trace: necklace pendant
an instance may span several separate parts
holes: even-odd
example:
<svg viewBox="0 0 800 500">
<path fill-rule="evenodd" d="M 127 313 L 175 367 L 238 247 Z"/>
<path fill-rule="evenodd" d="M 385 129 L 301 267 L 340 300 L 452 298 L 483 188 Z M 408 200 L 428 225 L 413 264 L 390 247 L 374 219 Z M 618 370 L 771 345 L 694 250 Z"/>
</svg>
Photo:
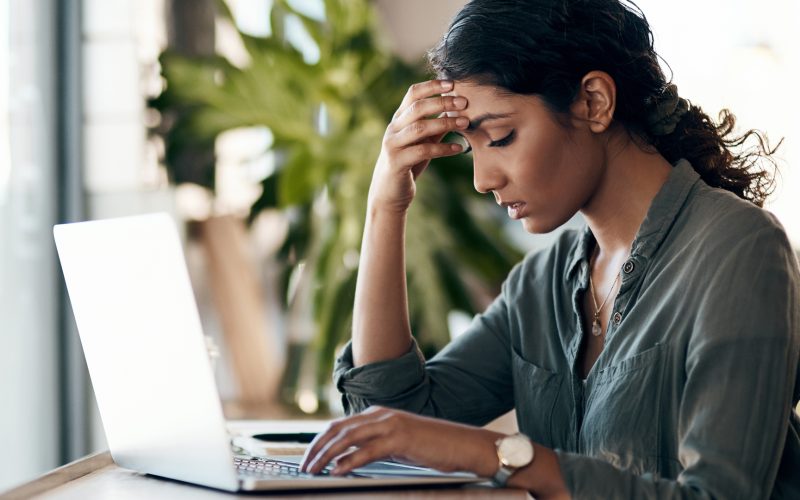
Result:
<svg viewBox="0 0 800 500">
<path fill-rule="evenodd" d="M 595 336 L 600 336 L 602 333 L 602 328 L 600 323 L 599 318 L 596 317 L 593 322 L 592 325 L 592 334 Z"/>
</svg>

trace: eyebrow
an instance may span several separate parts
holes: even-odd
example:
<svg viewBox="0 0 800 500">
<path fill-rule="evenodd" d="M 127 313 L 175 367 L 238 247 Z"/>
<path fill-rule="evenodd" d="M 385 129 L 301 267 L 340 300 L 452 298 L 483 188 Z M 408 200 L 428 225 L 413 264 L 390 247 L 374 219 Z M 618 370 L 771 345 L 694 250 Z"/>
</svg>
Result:
<svg viewBox="0 0 800 500">
<path fill-rule="evenodd" d="M 473 132 L 479 128 L 484 122 L 494 120 L 506 118 L 511 116 L 515 113 L 505 113 L 501 114 L 491 113 L 486 113 L 479 116 L 470 122 L 466 130 L 470 132 Z"/>
</svg>

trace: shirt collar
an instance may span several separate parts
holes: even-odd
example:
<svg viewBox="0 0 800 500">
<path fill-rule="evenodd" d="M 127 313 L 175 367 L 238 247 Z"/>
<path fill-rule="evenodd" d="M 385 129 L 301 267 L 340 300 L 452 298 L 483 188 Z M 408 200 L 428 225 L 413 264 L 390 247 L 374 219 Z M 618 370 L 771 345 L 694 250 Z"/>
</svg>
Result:
<svg viewBox="0 0 800 500">
<path fill-rule="evenodd" d="M 580 236 L 571 251 L 571 255 L 566 270 L 565 279 L 569 279 L 574 273 L 582 262 L 587 263 L 584 265 L 588 265 L 589 254 L 589 250 L 594 241 L 594 237 L 587 224 L 582 228 Z"/>
<path fill-rule="evenodd" d="M 700 176 L 686 159 L 680 159 L 674 166 L 666 181 L 654 198 L 632 244 L 630 255 L 648 259 L 660 245 L 676 218 L 679 211 L 686 201 L 692 188 L 699 180 Z M 589 251 L 594 241 L 594 237 L 588 225 L 583 228 L 582 233 L 574 246 L 566 269 L 565 278 L 569 279 L 583 261 L 588 265 Z"/>
<path fill-rule="evenodd" d="M 680 210 L 684 205 L 693 186 L 699 181 L 700 177 L 687 160 L 681 159 L 676 163 L 667 180 L 653 200 L 632 244 L 631 255 L 638 255 L 645 258 L 649 258 L 661 244 L 667 233 L 674 223 Z"/>
</svg>

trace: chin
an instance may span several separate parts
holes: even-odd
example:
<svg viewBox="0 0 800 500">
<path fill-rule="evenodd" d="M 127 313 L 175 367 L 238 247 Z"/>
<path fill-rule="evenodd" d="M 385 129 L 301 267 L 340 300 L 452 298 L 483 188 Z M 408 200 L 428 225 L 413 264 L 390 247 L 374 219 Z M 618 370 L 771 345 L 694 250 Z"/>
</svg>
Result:
<svg viewBox="0 0 800 500">
<path fill-rule="evenodd" d="M 527 216 L 522 219 L 522 225 L 526 232 L 533 234 L 545 234 L 553 231 L 568 221 L 568 219 L 562 221 L 558 220 L 547 220 L 537 217 Z"/>
</svg>

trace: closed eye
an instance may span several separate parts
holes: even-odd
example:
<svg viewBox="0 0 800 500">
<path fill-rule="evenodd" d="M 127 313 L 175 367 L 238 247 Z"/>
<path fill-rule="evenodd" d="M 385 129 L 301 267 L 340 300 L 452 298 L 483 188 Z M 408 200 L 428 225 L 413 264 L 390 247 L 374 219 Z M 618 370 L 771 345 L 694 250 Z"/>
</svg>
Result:
<svg viewBox="0 0 800 500">
<path fill-rule="evenodd" d="M 504 147 L 510 144 L 514 140 L 515 136 L 515 130 L 512 130 L 508 135 L 500 139 L 489 143 L 489 147 Z"/>
</svg>

